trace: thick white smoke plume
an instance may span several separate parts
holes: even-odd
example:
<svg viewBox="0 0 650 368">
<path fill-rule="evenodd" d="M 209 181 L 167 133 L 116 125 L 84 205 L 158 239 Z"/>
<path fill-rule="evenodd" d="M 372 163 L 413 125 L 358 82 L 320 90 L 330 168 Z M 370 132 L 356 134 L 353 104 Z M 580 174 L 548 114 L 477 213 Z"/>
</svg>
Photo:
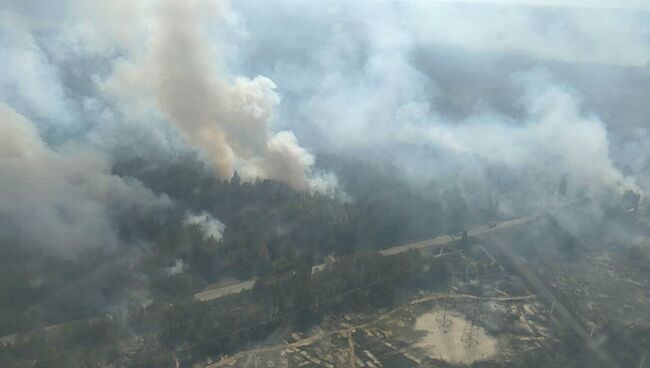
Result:
<svg viewBox="0 0 650 368">
<path fill-rule="evenodd" d="M 620 8 L 617 1 L 598 1 L 599 6 L 543 6 L 554 1 L 538 0 L 539 6 L 517 6 L 517 2 L 329 1 L 241 1 L 231 3 L 207 0 L 173 1 L 64 1 L 60 4 L 9 0 L 0 4 L 0 100 L 31 121 L 42 138 L 41 151 L 61 162 L 91 160 L 71 147 L 90 141 L 112 154 L 127 155 L 149 145 L 162 161 L 189 147 L 198 151 L 219 177 L 228 178 L 236 171 L 245 179 L 269 178 L 285 182 L 297 189 L 330 191 L 337 186 L 335 176 L 318 172 L 311 149 L 344 157 L 357 156 L 396 167 L 394 175 L 438 194 L 451 187 L 460 189 L 468 203 L 498 202 L 502 214 L 529 213 L 557 200 L 558 188 L 566 181 L 568 197 L 604 198 L 630 189 L 640 192 L 650 184 L 649 74 L 648 10 L 638 10 L 640 2 Z M 103 156 L 94 152 L 97 176 L 115 181 Z M 19 197 L 21 188 L 0 188 L 8 198 Z M 3 217 L 15 217 L 5 202 Z M 50 188 L 76 193 L 65 185 Z M 59 175 L 72 175 L 69 168 Z"/>
<path fill-rule="evenodd" d="M 650 58 L 650 44 L 646 41 L 648 13 L 617 10 L 615 2 L 604 8 L 540 7 L 518 6 L 507 1 L 502 4 L 474 4 L 447 2 L 313 2 L 309 6 L 293 1 L 263 2 L 255 4 L 238 3 L 233 6 L 251 18 L 250 33 L 260 36 L 242 47 L 248 69 L 271 63 L 267 73 L 293 98 L 289 103 L 296 108 L 282 110 L 281 121 L 304 121 L 309 128 L 296 130 L 303 136 L 319 137 L 309 144 L 333 153 L 368 157 L 393 164 L 397 174 L 425 189 L 459 188 L 468 203 L 498 202 L 502 214 L 529 213 L 579 197 L 597 200 L 616 197 L 627 190 L 643 193 L 639 185 L 648 174 L 643 157 L 649 150 L 647 139 L 635 142 L 635 153 L 614 145 L 613 137 L 624 137 L 628 131 L 624 124 L 637 125 L 640 132 L 647 131 L 647 118 L 638 113 L 644 99 L 633 99 L 637 93 L 649 94 L 639 81 L 629 80 L 632 74 L 647 80 L 646 64 Z M 623 175 L 620 162 L 634 162 L 635 175 Z M 558 187 L 564 182 L 568 183 L 567 198 L 558 198 Z M 627 91 L 617 102 L 611 87 Z M 265 47 L 270 40 L 282 40 L 276 48 Z M 273 18 L 266 16 L 271 8 L 280 9 Z M 292 28 L 287 36 L 273 30 Z"/>
<path fill-rule="evenodd" d="M 518 79 L 524 85 L 525 95 L 519 102 L 523 107 L 524 115 L 519 121 L 497 114 L 472 115 L 456 125 L 439 117 L 437 123 L 424 124 L 418 120 L 427 115 L 429 111 L 411 111 L 406 118 L 405 130 L 397 134 L 402 140 L 422 145 L 434 142 L 443 153 L 442 157 L 452 156 L 460 159 L 458 169 L 466 170 L 463 175 L 487 184 L 490 180 L 486 175 L 496 176 L 503 180 L 498 180 L 494 189 L 504 191 L 498 196 L 501 211 L 507 215 L 515 215 L 515 209 L 533 211 L 567 204 L 573 198 L 588 198 L 600 200 L 619 198 L 627 190 L 644 193 L 632 177 L 625 177 L 611 159 L 606 126 L 595 116 L 581 111 L 580 103 L 570 90 L 554 83 L 545 73 L 537 71 L 520 75 Z M 558 188 L 563 181 L 571 186 L 567 197 L 558 196 Z M 496 170 L 486 172 L 485 167 L 503 167 L 509 170 L 500 172 Z"/>
<path fill-rule="evenodd" d="M 113 76 L 106 82 L 106 91 L 124 102 L 133 98 L 134 91 L 139 93 L 136 97 L 138 106 L 150 96 L 155 98 L 155 106 L 173 123 L 186 139 L 198 148 L 217 174 L 223 178 L 230 178 L 236 170 L 244 180 L 267 178 L 285 182 L 297 189 L 327 191 L 335 190 L 336 182 L 332 176 L 319 176 L 314 173 L 314 156 L 298 144 L 296 137 L 290 130 L 272 134 L 269 128 L 274 108 L 281 101 L 275 91 L 276 86 L 270 79 L 260 76 L 250 79 L 243 77 L 229 78 L 224 70 L 223 59 L 218 57 L 223 50 L 215 48 L 206 29 L 210 21 L 223 20 L 227 16 L 224 4 L 205 1 L 165 1 L 158 7 L 154 7 L 153 25 L 145 35 L 144 53 L 140 50 L 116 64 Z"/>
<path fill-rule="evenodd" d="M 95 150 L 77 146 L 60 147 L 55 151 L 43 142 L 32 123 L 7 105 L 0 103 L 0 220 L 0 230 L 4 236 L 11 236 L 10 240 L 24 244 L 41 246 L 56 253 L 71 254 L 88 247 L 99 246 L 108 247 L 116 245 L 119 240 L 114 228 L 115 215 L 126 212 L 137 213 L 147 216 L 170 204 L 167 199 L 158 197 L 137 182 L 129 182 L 110 173 L 110 162 Z"/>
</svg>

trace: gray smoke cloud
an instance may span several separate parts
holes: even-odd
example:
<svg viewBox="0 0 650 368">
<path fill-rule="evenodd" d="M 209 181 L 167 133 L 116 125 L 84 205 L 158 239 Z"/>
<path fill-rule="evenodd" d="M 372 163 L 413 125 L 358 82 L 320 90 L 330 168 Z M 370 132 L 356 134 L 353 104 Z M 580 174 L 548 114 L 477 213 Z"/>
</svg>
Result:
<svg viewBox="0 0 650 368">
<path fill-rule="evenodd" d="M 154 96 L 151 106 L 165 115 L 189 142 L 197 147 L 218 175 L 229 179 L 237 170 L 244 180 L 267 178 L 285 182 L 296 189 L 330 192 L 336 188 L 336 179 L 331 175 L 319 175 L 314 172 L 315 157 L 298 143 L 292 131 L 269 132 L 273 111 L 280 102 L 275 85 L 270 79 L 260 76 L 251 79 L 244 77 L 229 78 L 224 69 L 223 62 L 218 56 L 222 50 L 216 49 L 205 28 L 212 22 L 227 17 L 227 4 L 220 2 L 198 1 L 183 2 L 167 1 L 154 8 L 153 25 L 145 35 L 144 51 L 139 52 L 116 63 L 113 74 L 106 82 L 105 91 L 124 102 L 132 99 L 134 91 L 140 93 L 136 96 L 138 105 Z"/>
<path fill-rule="evenodd" d="M 322 173 L 314 168 L 315 156 L 300 144 L 291 130 L 281 131 L 273 128 L 273 111 L 280 102 L 273 80 L 260 76 L 250 78 L 229 74 L 225 55 L 234 51 L 221 43 L 220 29 L 238 29 L 226 1 L 140 1 L 133 2 L 66 1 L 48 14 L 38 4 L 11 1 L 0 7 L 0 15 L 3 20 L 0 54 L 7 63 L 6 73 L 0 74 L 1 98 L 34 121 L 47 138 L 62 141 L 83 135 L 95 144 L 121 156 L 125 150 L 141 154 L 149 148 L 165 152 L 197 149 L 219 177 L 229 179 L 237 170 L 244 181 L 267 178 L 284 182 L 298 190 L 312 190 L 331 193 L 337 189 L 336 178 L 330 173 Z"/>
<path fill-rule="evenodd" d="M 331 192 L 337 185 L 334 175 L 317 170 L 314 152 L 334 153 L 343 157 L 358 156 L 393 167 L 396 175 L 419 189 L 438 192 L 457 187 L 468 203 L 498 202 L 501 215 L 528 213 L 568 200 L 557 196 L 558 186 L 566 181 L 569 200 L 584 197 L 605 200 L 629 189 L 643 193 L 650 183 L 650 145 L 647 118 L 650 114 L 650 76 L 647 65 L 650 58 L 648 7 L 641 2 L 600 2 L 506 1 L 421 2 L 275 1 L 236 2 L 202 1 L 68 1 L 55 5 L 24 1 L 8 1 L 0 5 L 0 58 L 0 100 L 33 123 L 46 148 L 61 156 L 59 147 L 81 145 L 98 156 L 140 155 L 145 150 L 162 161 L 183 151 L 198 150 L 219 177 L 229 178 L 236 169 L 244 179 L 269 178 L 287 183 L 295 188 Z"/>
<path fill-rule="evenodd" d="M 509 2 L 309 2 L 282 1 L 234 4 L 250 33 L 240 50 L 242 70 L 262 70 L 281 86 L 287 109 L 280 108 L 280 121 L 305 121 L 296 131 L 300 137 L 313 137 L 307 143 L 324 151 L 391 163 L 396 173 L 421 189 L 459 188 L 469 203 L 498 202 L 502 215 L 533 212 L 581 197 L 607 202 L 630 189 L 644 194 L 643 183 L 647 183 L 647 133 L 647 118 L 639 111 L 646 111 L 641 96 L 649 96 L 647 63 L 650 58 L 647 8 L 605 1 L 594 7 L 571 2 L 558 7 L 543 1 L 528 7 Z M 564 181 L 568 183 L 568 198 L 558 198 L 558 185 Z M 636 130 L 634 149 L 629 148 L 631 126 Z M 625 94 L 619 95 L 608 89 L 613 87 Z"/>
<path fill-rule="evenodd" d="M 169 199 L 155 195 L 136 181 L 129 181 L 111 174 L 110 161 L 95 149 L 76 145 L 67 145 L 53 149 L 43 142 L 33 124 L 6 104 L 0 103 L 0 220 L 0 230 L 4 235 L 16 237 L 12 240 L 24 244 L 39 246 L 56 253 L 71 255 L 90 247 L 114 247 L 121 241 L 115 230 L 115 216 L 127 212 L 149 216 L 155 211 L 170 205 Z"/>
<path fill-rule="evenodd" d="M 167 199 L 158 197 L 135 180 L 124 179 L 111 174 L 112 158 L 128 159 L 132 156 L 144 156 L 162 160 L 189 150 L 198 150 L 219 176 L 228 179 L 236 169 L 244 180 L 268 178 L 284 182 L 297 189 L 331 193 L 338 188 L 333 174 L 319 172 L 314 168 L 315 156 L 300 144 L 292 131 L 273 129 L 273 112 L 281 100 L 271 79 L 260 76 L 251 79 L 228 74 L 225 54 L 229 47 L 216 48 L 221 38 L 218 28 L 238 28 L 226 2 L 214 1 L 118 1 L 114 2 L 69 0 L 56 5 L 11 0 L 0 4 L 0 57 L 4 62 L 0 75 L 0 90 L 2 142 L 0 204 L 3 232 L 26 243 L 45 246 L 54 251 L 70 254 L 89 246 L 115 246 L 121 242 L 116 229 L 116 217 L 126 212 L 146 215 L 170 203 Z M 218 235 L 214 226 L 210 230 L 213 237 Z"/>
</svg>

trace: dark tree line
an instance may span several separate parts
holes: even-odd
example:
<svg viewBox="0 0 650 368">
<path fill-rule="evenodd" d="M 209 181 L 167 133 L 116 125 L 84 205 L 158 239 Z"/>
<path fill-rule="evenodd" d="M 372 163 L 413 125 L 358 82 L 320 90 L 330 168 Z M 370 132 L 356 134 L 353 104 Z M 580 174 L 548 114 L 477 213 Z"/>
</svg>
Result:
<svg viewBox="0 0 650 368">
<path fill-rule="evenodd" d="M 188 298 L 171 303 L 156 302 L 146 307 L 131 308 L 126 316 L 119 318 L 106 318 L 72 324 L 56 332 L 34 336 L 11 346 L 0 347 L 0 365 L 9 367 L 36 366 L 63 367 L 67 364 L 86 367 L 112 366 L 139 367 L 173 367 L 175 358 L 188 366 L 204 359 L 234 352 L 249 344 L 266 338 L 278 329 L 305 330 L 319 323 L 322 318 L 352 311 L 361 312 L 395 305 L 401 299 L 421 289 L 437 288 L 447 280 L 448 273 L 444 264 L 435 260 L 425 260 L 415 251 L 385 258 L 376 254 L 363 254 L 338 260 L 324 271 L 311 275 L 311 260 L 303 257 L 296 271 L 273 275 L 260 279 L 253 290 L 208 302 L 201 302 Z"/>
</svg>

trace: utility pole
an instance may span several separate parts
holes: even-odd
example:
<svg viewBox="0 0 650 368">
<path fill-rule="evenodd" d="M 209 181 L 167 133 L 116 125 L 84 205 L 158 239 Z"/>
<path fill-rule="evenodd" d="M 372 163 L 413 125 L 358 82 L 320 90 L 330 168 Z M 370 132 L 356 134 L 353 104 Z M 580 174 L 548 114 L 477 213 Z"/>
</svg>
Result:
<svg viewBox="0 0 650 368">
<path fill-rule="evenodd" d="M 483 293 L 483 287 L 485 267 L 481 264 L 478 266 L 476 299 L 474 299 L 472 311 L 471 315 L 467 323 L 464 333 L 464 342 L 467 350 L 470 354 L 474 352 L 478 343 L 477 332 L 478 334 L 477 325 L 480 316 L 481 300 L 480 298 Z"/>
</svg>

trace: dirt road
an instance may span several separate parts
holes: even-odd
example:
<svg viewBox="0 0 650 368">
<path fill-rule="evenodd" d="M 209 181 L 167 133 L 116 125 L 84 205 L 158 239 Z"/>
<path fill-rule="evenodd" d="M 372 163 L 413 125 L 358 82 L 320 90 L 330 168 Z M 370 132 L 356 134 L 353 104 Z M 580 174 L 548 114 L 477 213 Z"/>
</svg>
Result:
<svg viewBox="0 0 650 368">
<path fill-rule="evenodd" d="M 410 243 L 399 245 L 379 251 L 379 254 L 386 256 L 394 255 L 411 250 L 420 250 L 429 247 L 451 243 L 459 238 L 452 235 L 443 235 L 438 237 Z M 255 284 L 256 279 L 251 279 L 246 281 L 224 287 L 207 290 L 196 293 L 194 297 L 201 301 L 206 301 L 213 300 L 228 295 L 233 294 L 252 289 Z M 528 223 L 536 219 L 538 216 L 527 216 L 478 227 L 467 231 L 469 236 L 477 236 L 508 228 Z M 312 273 L 319 272 L 326 268 L 326 264 L 320 264 L 312 267 Z"/>
</svg>

